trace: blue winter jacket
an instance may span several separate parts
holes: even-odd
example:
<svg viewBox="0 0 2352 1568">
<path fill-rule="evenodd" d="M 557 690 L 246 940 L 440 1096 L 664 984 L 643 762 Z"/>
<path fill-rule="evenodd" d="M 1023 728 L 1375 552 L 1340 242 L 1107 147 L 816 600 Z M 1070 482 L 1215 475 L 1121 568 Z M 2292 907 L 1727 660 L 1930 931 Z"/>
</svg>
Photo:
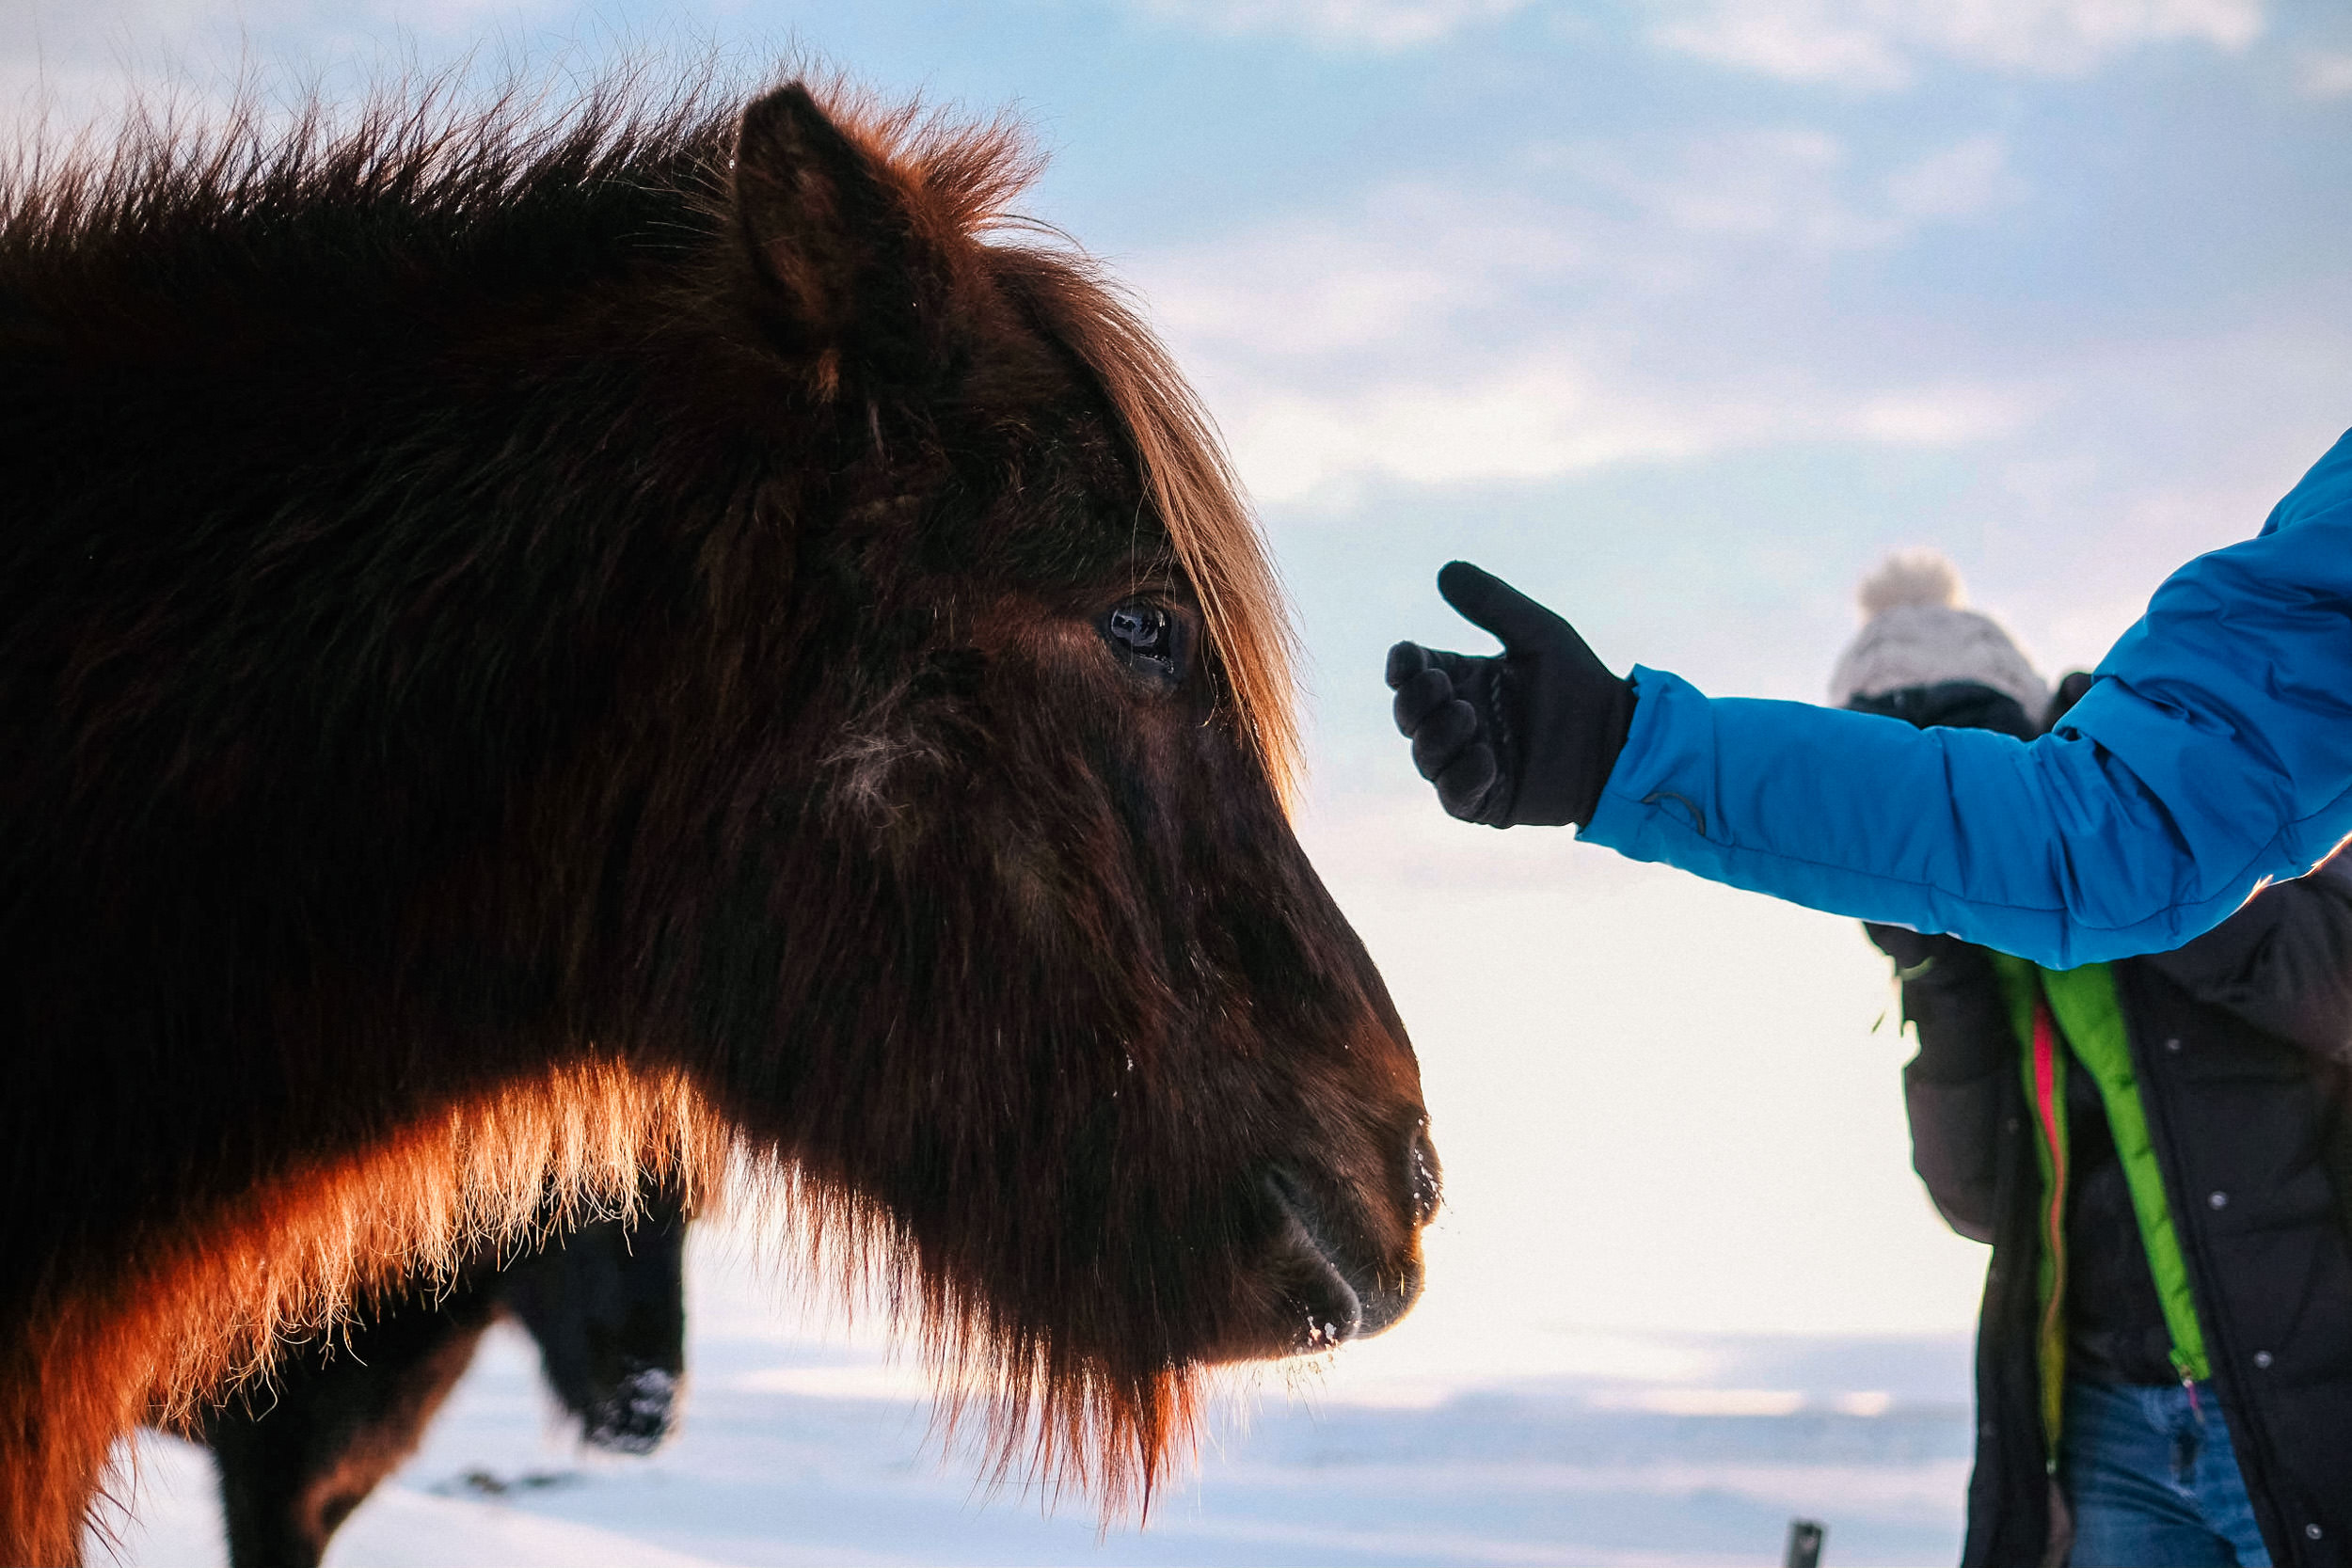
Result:
<svg viewBox="0 0 2352 1568">
<path fill-rule="evenodd" d="M 2174 948 L 2219 922 L 2270 879 L 2301 876 L 2352 832 L 2352 434 L 2345 435 L 2275 508 L 2257 537 L 2198 558 L 2172 576 L 2098 668 L 2106 676 L 2052 734 L 2028 744 L 1983 729 L 1916 729 L 1903 721 L 1787 702 L 1708 698 L 1676 675 L 1638 667 L 1632 729 L 1583 839 L 1821 910 L 1957 936 L 2055 968 Z"/>
</svg>

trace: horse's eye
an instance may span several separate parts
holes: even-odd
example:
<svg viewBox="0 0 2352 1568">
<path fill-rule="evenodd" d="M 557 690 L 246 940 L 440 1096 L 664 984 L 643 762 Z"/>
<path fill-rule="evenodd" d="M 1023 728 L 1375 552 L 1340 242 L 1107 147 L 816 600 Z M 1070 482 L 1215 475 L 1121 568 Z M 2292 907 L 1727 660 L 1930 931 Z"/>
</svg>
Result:
<svg viewBox="0 0 2352 1568">
<path fill-rule="evenodd" d="M 1103 633 L 1114 651 L 1134 669 L 1171 681 L 1182 679 L 1184 670 L 1183 623 L 1166 607 L 1139 597 L 1123 601 L 1110 609 L 1102 624 Z"/>
</svg>

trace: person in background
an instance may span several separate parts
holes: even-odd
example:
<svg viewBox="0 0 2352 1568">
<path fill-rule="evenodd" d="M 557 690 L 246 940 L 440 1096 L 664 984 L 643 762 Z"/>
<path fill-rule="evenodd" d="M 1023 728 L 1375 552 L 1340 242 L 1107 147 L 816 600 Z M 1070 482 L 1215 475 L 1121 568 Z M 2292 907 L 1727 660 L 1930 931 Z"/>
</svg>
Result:
<svg viewBox="0 0 2352 1568">
<path fill-rule="evenodd" d="M 1575 824 L 1583 840 L 1821 910 L 1957 935 L 2059 967 L 2172 948 L 2222 920 L 2267 879 L 2308 872 L 2352 832 L 2352 435 L 2339 440 L 2271 513 L 2258 536 L 2190 562 L 2158 588 L 2144 616 L 2101 661 L 2102 681 L 2055 731 L 2029 741 L 1986 730 L 1915 726 L 1813 705 L 1708 698 L 1671 673 L 1640 668 L 1620 680 L 1563 619 L 1468 562 L 1451 562 L 1438 579 L 1448 603 L 1503 642 L 1501 656 L 1476 657 L 1397 643 L 1387 662 L 1396 721 L 1450 815 L 1493 826 Z"/>
<path fill-rule="evenodd" d="M 1892 958 L 1919 1050 L 1902 1073 L 1916 1171 L 1954 1230 L 1993 1246 L 1977 1345 L 1978 1440 L 1963 1563 L 2055 1566 L 2352 1563 L 2352 1130 L 2344 1111 L 2352 1047 L 2352 867 L 2337 857 L 2302 879 L 2270 887 L 2217 927 L 2174 952 L 2056 972 L 1945 936 L 1872 924 L 1867 934 Z M 1899 555 L 1862 584 L 1866 626 L 1836 667 L 1831 701 L 1849 710 L 2030 740 L 2091 689 L 2091 676 L 2069 675 L 2055 699 L 1998 623 L 1963 608 L 1958 576 L 1940 556 Z"/>
</svg>

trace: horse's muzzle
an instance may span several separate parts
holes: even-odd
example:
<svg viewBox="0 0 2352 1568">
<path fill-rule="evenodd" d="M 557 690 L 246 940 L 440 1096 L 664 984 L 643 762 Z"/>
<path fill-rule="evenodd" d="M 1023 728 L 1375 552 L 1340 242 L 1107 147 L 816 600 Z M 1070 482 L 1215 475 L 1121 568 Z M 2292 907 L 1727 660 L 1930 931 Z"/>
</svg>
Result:
<svg viewBox="0 0 2352 1568">
<path fill-rule="evenodd" d="M 1415 1303 L 1423 1280 L 1418 1252 L 1408 1252 L 1402 1263 L 1365 1257 L 1360 1247 L 1349 1245 L 1324 1208 L 1293 1175 L 1279 1168 L 1266 1175 L 1263 1184 L 1279 1218 L 1273 1252 L 1286 1310 L 1295 1314 L 1291 1353 L 1301 1354 L 1326 1350 L 1352 1339 L 1376 1335 L 1393 1324 Z M 1417 1227 L 1436 1206 L 1435 1164 L 1433 1157 L 1413 1163 L 1413 1220 Z M 1425 1135 L 1418 1135 L 1417 1150 L 1426 1145 Z M 1425 1189 L 1418 1173 L 1427 1170 Z"/>
</svg>

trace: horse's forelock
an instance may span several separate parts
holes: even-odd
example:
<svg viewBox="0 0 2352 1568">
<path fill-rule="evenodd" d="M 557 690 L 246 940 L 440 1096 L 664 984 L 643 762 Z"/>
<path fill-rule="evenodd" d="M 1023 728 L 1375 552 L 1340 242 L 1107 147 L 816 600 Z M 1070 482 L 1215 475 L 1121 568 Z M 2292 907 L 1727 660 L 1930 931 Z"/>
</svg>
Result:
<svg viewBox="0 0 2352 1568">
<path fill-rule="evenodd" d="M 1197 592 L 1243 731 L 1286 801 L 1295 794 L 1302 770 L 1295 675 L 1295 641 L 1279 575 L 1211 418 L 1169 355 L 1116 285 L 1087 259 L 1073 252 L 1024 245 L 993 249 L 998 277 L 1016 288 L 1045 327 L 1090 370 L 1136 448 L 1146 485 L 1181 565 Z"/>
<path fill-rule="evenodd" d="M 1295 682 L 1295 643 L 1280 582 L 1210 414 L 1122 290 L 1073 245 L 983 242 L 991 230 L 1057 230 L 1020 219 L 1009 208 L 1039 174 L 1042 161 L 1017 125 L 1002 118 L 969 125 L 908 103 L 892 107 L 836 82 L 817 95 L 898 186 L 921 232 L 976 258 L 996 282 L 1014 291 L 1044 329 L 1089 369 L 1136 446 L 1147 487 L 1182 566 L 1198 593 L 1244 731 L 1287 800 L 1303 770 Z"/>
</svg>

